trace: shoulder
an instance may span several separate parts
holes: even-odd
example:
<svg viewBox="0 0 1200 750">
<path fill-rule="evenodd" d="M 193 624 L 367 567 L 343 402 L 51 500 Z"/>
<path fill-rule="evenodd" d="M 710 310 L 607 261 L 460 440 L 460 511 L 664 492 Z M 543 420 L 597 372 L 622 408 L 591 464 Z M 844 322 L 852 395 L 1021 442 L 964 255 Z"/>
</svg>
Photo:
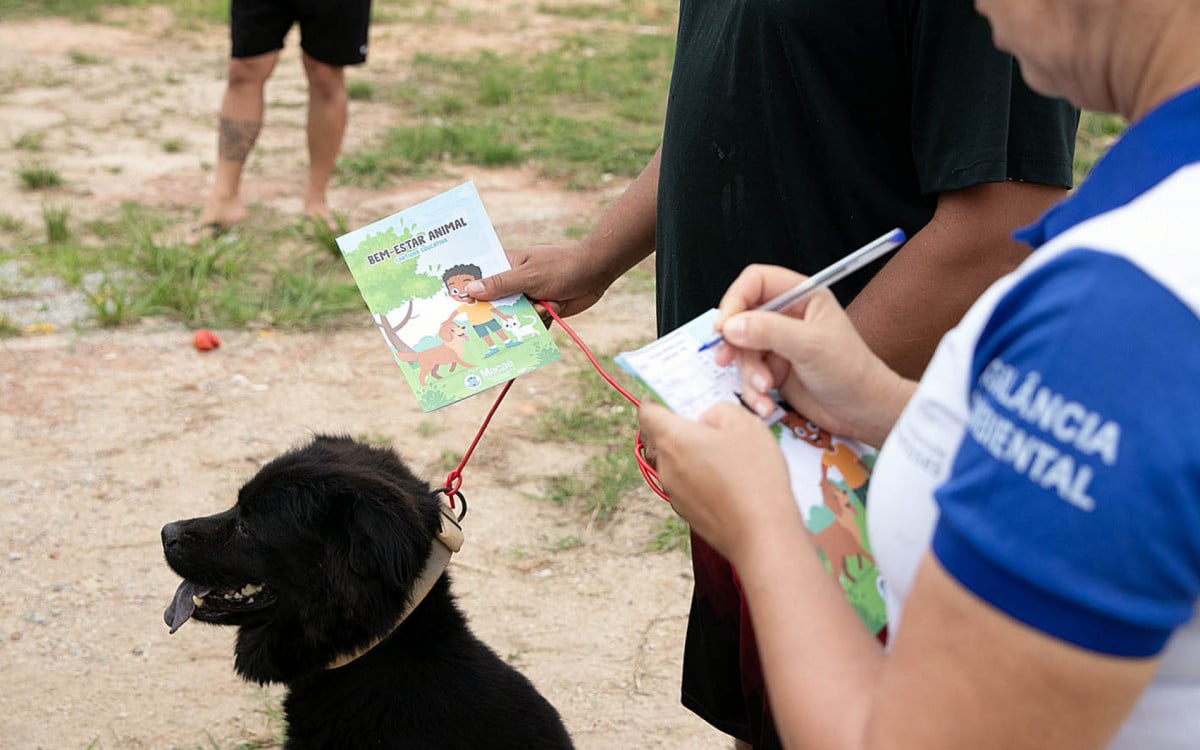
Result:
<svg viewBox="0 0 1200 750">
<path fill-rule="evenodd" d="M 1026 623 L 1084 647 L 1119 655 L 1144 656 L 1160 650 L 1172 630 L 1190 617 L 1200 591 L 1200 457 L 1200 421 L 1188 416 L 1197 412 L 1196 382 L 1200 382 L 1200 323 L 1191 304 L 1200 297 L 1200 285 L 1162 276 L 1156 271 L 1156 250 L 1087 247 L 1078 236 L 1041 250 L 995 299 L 978 332 L 970 363 L 967 425 L 948 479 L 935 493 L 941 513 L 932 546 L 948 571 L 977 594 Z"/>
</svg>

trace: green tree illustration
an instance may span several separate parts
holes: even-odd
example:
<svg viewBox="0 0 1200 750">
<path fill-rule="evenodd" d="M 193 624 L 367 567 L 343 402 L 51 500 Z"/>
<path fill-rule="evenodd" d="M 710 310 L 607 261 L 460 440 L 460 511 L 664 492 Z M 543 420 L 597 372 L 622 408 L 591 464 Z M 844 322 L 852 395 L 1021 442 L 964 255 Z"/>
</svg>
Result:
<svg viewBox="0 0 1200 750">
<path fill-rule="evenodd" d="M 399 331 L 414 319 L 413 304 L 415 300 L 432 298 L 444 290 L 441 276 L 418 272 L 415 259 L 409 262 L 384 264 L 374 268 L 368 273 L 355 274 L 359 287 L 375 322 L 400 359 L 407 362 L 415 358 L 415 351 L 399 337 Z M 346 261 L 362 265 L 368 255 L 384 250 L 392 250 L 394 246 L 413 237 L 413 226 L 407 226 L 399 234 L 393 226 L 378 233 L 366 236 Z M 398 292 L 404 297 L 403 312 L 398 322 L 389 322 L 386 315 L 396 307 Z"/>
</svg>

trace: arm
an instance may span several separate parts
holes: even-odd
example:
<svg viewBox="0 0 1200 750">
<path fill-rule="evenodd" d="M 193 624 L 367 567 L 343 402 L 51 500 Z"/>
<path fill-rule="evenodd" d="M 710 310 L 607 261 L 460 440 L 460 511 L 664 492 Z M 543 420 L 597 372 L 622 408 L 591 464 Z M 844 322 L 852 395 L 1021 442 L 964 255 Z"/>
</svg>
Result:
<svg viewBox="0 0 1200 750">
<path fill-rule="evenodd" d="M 583 311 L 599 300 L 612 283 L 653 251 L 655 230 L 660 149 L 634 181 L 603 215 L 597 228 L 584 240 L 577 244 L 507 251 L 512 269 L 468 285 L 467 292 L 476 298 L 490 300 L 516 293 L 524 293 L 534 300 L 558 302 L 561 315 L 570 316 Z"/>
<path fill-rule="evenodd" d="M 1028 254 L 1028 247 L 1011 239 L 1011 231 L 1032 221 L 1067 193 L 1065 188 L 1012 181 L 980 184 L 940 195 L 933 219 L 908 241 L 846 309 L 869 347 L 891 367 L 910 379 L 919 377 L 943 334 L 954 326 L 979 295 L 999 277 L 1015 268 Z"/>
<path fill-rule="evenodd" d="M 885 656 L 845 604 L 844 595 L 825 572 L 800 527 L 786 539 L 760 541 L 754 554 L 739 554 L 735 563 L 751 611 L 775 719 L 786 747 L 885 748 L 892 750 L 948 750 L 967 747 L 977 750 L 1098 750 L 1106 746 L 1157 668 L 1157 659 L 1118 659 L 1075 648 L 1011 620 L 965 590 L 928 554 L 923 561 L 890 654 Z M 792 577 L 776 575 L 781 568 L 793 571 Z"/>
<path fill-rule="evenodd" d="M 717 406 L 694 423 L 653 404 L 641 408 L 641 429 L 659 447 L 659 472 L 678 512 L 735 565 L 751 613 L 775 722 L 786 748 L 921 750 L 1010 750 L 1101 750 L 1116 731 L 1156 669 L 1157 659 L 1114 658 L 1071 646 L 1007 617 L 965 590 L 927 553 L 906 603 L 905 614 L 887 655 L 865 629 L 814 551 L 788 484 L 786 464 L 769 431 L 754 417 L 736 405 Z M 720 462 L 698 461 L 694 457 L 720 455 Z"/>
</svg>

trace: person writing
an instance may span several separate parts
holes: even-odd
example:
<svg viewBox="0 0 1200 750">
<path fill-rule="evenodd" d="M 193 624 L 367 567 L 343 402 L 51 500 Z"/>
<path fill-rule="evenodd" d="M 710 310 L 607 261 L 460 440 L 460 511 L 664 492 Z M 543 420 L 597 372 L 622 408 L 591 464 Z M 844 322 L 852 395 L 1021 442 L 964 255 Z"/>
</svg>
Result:
<svg viewBox="0 0 1200 750">
<path fill-rule="evenodd" d="M 1029 250 L 1009 235 L 1067 194 L 1078 113 L 1067 103 L 1030 92 L 1010 56 L 993 48 L 987 24 L 967 0 L 891 0 L 875 3 L 800 0 L 788 3 L 741 3 L 682 0 L 662 144 L 646 167 L 581 243 L 509 251 L 511 269 L 467 286 L 470 296 L 491 301 L 519 291 L 557 307 L 565 317 L 592 306 L 621 274 L 655 252 L 658 335 L 668 333 L 716 305 L 732 281 L 750 263 L 773 263 L 811 274 L 890 227 L 901 227 L 911 239 L 892 258 L 834 287 L 860 332 L 885 362 L 911 377 L 919 376 L 938 341 L 989 284 L 1023 260 Z M 730 567 L 703 539 L 692 535 L 694 586 L 683 664 L 681 702 L 711 725 L 757 750 L 778 748 L 754 649 L 753 629 Z"/>
<path fill-rule="evenodd" d="M 752 615 L 773 714 L 784 745 L 789 748 L 1192 750 L 1200 733 L 1200 433 L 1196 419 L 1200 373 L 1200 214 L 1200 0 L 977 0 L 1000 48 L 1013 51 L 1030 86 L 1090 109 L 1120 112 L 1133 124 L 1078 190 L 1018 236 L 1035 248 L 1020 268 L 991 286 L 942 340 L 919 384 L 890 369 L 860 339 L 847 315 L 827 291 L 782 314 L 751 310 L 801 277 L 780 267 L 753 266 L 735 281 L 721 300 L 719 363 L 736 361 L 750 409 L 763 411 L 774 387 L 803 414 L 829 431 L 882 446 L 872 480 L 867 526 L 885 585 L 892 639 L 886 650 L 867 634 L 814 552 L 788 487 L 787 469 L 770 433 L 749 409 L 720 405 L 692 423 L 651 404 L 641 408 L 641 428 L 658 448 L 658 469 L 679 513 L 733 564 Z"/>
</svg>

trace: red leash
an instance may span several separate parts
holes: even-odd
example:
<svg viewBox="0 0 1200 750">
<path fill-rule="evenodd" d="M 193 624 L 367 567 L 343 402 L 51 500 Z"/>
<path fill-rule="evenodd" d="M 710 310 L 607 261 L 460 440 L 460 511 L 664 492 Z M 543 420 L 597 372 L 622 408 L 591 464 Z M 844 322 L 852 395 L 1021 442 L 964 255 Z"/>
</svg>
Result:
<svg viewBox="0 0 1200 750">
<path fill-rule="evenodd" d="M 510 389 L 514 381 L 510 380 L 505 384 L 485 417 L 474 438 L 457 466 L 447 475 L 445 485 L 441 491 L 449 496 L 450 506 L 454 508 L 456 498 L 465 502 L 460 490 L 463 481 L 462 472 L 467 462 L 483 435 L 498 407 Z M 547 303 L 538 302 L 570 337 L 581 350 L 602 378 L 635 407 L 640 407 L 640 402 L 604 370 L 597 359 L 579 337 Z M 635 436 L 634 452 L 640 472 L 649 487 L 664 500 L 670 502 L 670 498 L 662 488 L 656 472 L 644 455 L 645 447 L 638 430 Z M 461 512 L 465 513 L 465 506 Z"/>
</svg>

